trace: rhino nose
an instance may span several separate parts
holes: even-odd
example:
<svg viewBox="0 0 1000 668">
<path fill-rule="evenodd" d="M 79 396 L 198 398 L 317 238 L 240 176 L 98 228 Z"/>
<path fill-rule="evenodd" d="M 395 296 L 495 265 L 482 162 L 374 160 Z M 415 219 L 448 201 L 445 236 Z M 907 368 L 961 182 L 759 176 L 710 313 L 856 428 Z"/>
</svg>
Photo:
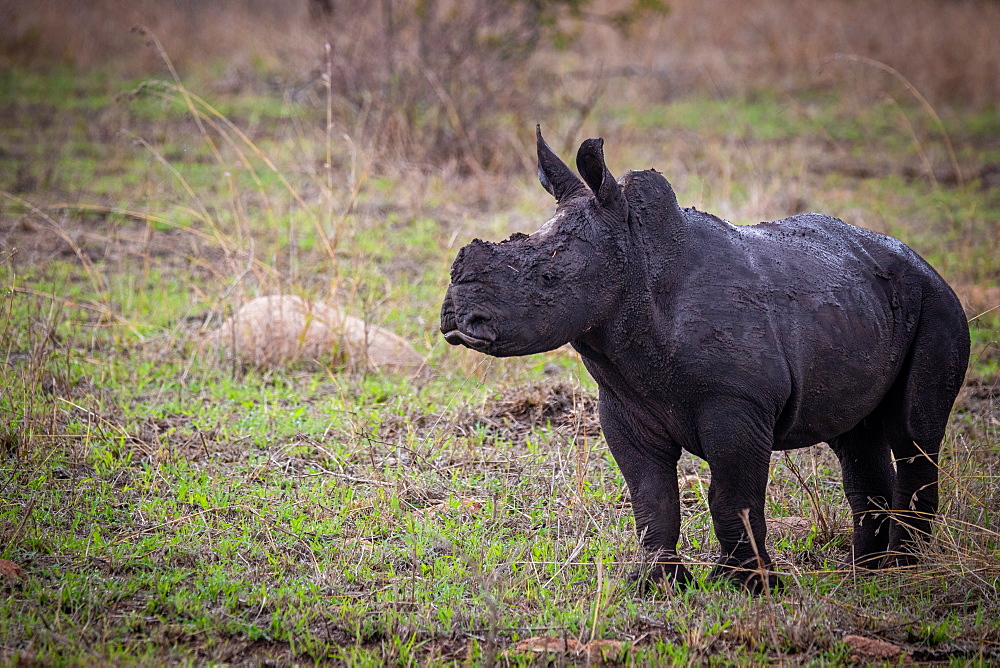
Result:
<svg viewBox="0 0 1000 668">
<path fill-rule="evenodd" d="M 475 350 L 485 351 L 496 339 L 496 334 L 488 324 L 491 319 L 490 315 L 482 311 L 474 310 L 450 322 L 442 321 L 442 331 L 447 341 L 453 345 L 463 344 Z M 457 325 L 454 329 L 450 328 L 453 322 Z"/>
<path fill-rule="evenodd" d="M 478 310 L 474 310 L 464 315 L 461 319 L 462 329 L 466 332 L 474 335 L 480 338 L 491 340 L 494 338 L 487 325 L 492 319 L 489 314 Z"/>
</svg>

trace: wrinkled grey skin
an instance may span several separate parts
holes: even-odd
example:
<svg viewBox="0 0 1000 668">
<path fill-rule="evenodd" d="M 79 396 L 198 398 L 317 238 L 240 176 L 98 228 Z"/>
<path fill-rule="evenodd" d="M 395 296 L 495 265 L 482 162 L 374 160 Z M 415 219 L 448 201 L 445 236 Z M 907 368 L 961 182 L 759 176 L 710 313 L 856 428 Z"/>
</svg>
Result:
<svg viewBox="0 0 1000 668">
<path fill-rule="evenodd" d="M 897 240 L 815 213 L 740 228 L 695 209 L 680 209 L 669 183 L 654 170 L 628 172 L 617 182 L 605 166 L 601 139 L 589 139 L 580 148 L 576 162 L 586 186 L 550 150 L 538 132 L 539 180 L 558 201 L 555 216 L 532 235 L 517 234 L 498 244 L 475 240 L 458 252 L 442 309 L 441 329 L 447 340 L 495 356 L 528 355 L 571 343 L 600 387 L 600 418 L 608 444 L 628 483 L 642 545 L 656 557 L 651 579 L 687 582 L 692 577 L 676 556 L 680 519 L 676 465 L 683 449 L 708 461 L 711 471 L 709 503 L 721 554 L 712 577 L 729 577 L 757 592 L 765 585 L 760 574 L 772 564 L 765 548 L 764 500 L 771 452 L 828 442 L 841 462 L 845 492 L 854 517 L 853 559 L 869 568 L 911 562 L 918 542 L 928 537 L 938 502 L 936 461 L 949 413 L 963 379 L 969 355 L 969 328 L 958 300 L 944 280 L 916 253 Z M 747 508 L 759 562 L 739 513 Z M 767 586 L 778 585 L 777 577 L 768 573 Z"/>
</svg>

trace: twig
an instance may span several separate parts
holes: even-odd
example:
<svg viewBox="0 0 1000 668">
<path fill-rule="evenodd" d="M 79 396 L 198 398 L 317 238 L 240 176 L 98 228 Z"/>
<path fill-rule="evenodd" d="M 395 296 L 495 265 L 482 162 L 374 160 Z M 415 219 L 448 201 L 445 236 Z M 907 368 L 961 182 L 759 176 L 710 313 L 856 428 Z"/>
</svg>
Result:
<svg viewBox="0 0 1000 668">
<path fill-rule="evenodd" d="M 842 60 L 867 65 L 888 73 L 902 83 L 907 90 L 914 96 L 936 123 L 943 137 L 949 157 L 956 175 L 959 186 L 964 186 L 964 178 L 958 162 L 954 148 L 942 120 L 927 100 L 920 92 L 904 75 L 894 68 L 880 61 L 868 57 L 855 54 L 836 53 L 828 60 Z"/>
<path fill-rule="evenodd" d="M 5 559 L 9 552 L 18 540 L 26 525 L 31 515 L 33 509 L 37 500 L 37 496 L 33 495 L 29 499 L 27 505 L 24 507 L 20 521 L 18 525 L 3 551 L 2 555 Z"/>
</svg>

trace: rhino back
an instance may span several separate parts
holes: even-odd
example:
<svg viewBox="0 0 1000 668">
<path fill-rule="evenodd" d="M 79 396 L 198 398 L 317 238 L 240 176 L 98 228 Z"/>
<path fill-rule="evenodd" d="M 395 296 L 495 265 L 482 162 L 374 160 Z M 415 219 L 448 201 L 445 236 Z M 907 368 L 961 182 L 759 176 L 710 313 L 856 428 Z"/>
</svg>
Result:
<svg viewBox="0 0 1000 668">
<path fill-rule="evenodd" d="M 764 224 L 740 230 L 749 242 L 747 256 L 759 273 L 755 285 L 759 295 L 769 295 L 760 310 L 773 324 L 791 382 L 789 397 L 777 422 L 775 439 L 793 447 L 823 440 L 850 428 L 876 408 L 899 375 L 915 337 L 921 310 L 928 297 L 950 289 L 916 253 L 895 239 L 861 229 L 826 216 L 810 214 Z"/>
<path fill-rule="evenodd" d="M 684 209 L 684 249 L 666 288 L 654 290 L 648 324 L 653 335 L 613 361 L 592 360 L 596 377 L 607 380 L 602 388 L 619 395 L 641 395 L 642 410 L 663 417 L 697 413 L 699 402 L 728 400 L 756 403 L 763 418 L 774 423 L 775 449 L 792 448 L 819 442 L 846 431 L 875 409 L 899 374 L 914 337 L 922 303 L 929 296 L 951 290 L 919 256 L 902 243 L 822 215 L 806 214 L 774 222 L 739 228 L 706 213 Z M 686 425 L 678 440 L 691 443 L 693 425 Z M 958 319 L 962 311 L 953 295 Z"/>
</svg>

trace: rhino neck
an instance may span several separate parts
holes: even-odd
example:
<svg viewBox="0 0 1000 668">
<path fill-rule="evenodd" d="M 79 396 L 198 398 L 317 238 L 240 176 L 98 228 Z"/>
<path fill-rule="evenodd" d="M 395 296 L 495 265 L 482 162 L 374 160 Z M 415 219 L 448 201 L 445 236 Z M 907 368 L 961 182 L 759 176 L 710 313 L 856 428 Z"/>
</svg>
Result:
<svg viewBox="0 0 1000 668">
<path fill-rule="evenodd" d="M 653 396 L 669 386 L 674 372 L 674 342 L 671 335 L 676 293 L 672 288 L 677 282 L 672 271 L 660 265 L 657 270 L 661 275 L 655 279 L 651 270 L 642 276 L 630 271 L 626 286 L 611 315 L 570 342 L 580 354 L 589 372 L 604 392 L 609 391 L 626 395 Z"/>
<path fill-rule="evenodd" d="M 627 172 L 620 181 L 629 206 L 630 264 L 636 268 L 639 281 L 645 286 L 648 298 L 649 294 L 668 289 L 682 267 L 680 265 L 687 255 L 686 248 L 689 237 L 688 221 L 678 204 L 674 191 L 665 178 L 654 170 Z"/>
<path fill-rule="evenodd" d="M 652 170 L 628 173 L 622 177 L 621 183 L 629 204 L 628 238 L 625 251 L 625 280 L 611 312 L 598 323 L 573 341 L 574 347 L 596 364 L 614 364 L 624 357 L 662 356 L 664 322 L 670 318 L 678 286 L 690 270 L 692 263 L 700 261 L 699 253 L 691 245 L 698 245 L 699 231 L 690 227 L 698 224 L 680 208 L 670 185 L 661 175 Z"/>
<path fill-rule="evenodd" d="M 630 172 L 622 180 L 629 204 L 629 264 L 632 269 L 627 291 L 621 300 L 621 326 L 625 327 L 630 323 L 652 325 L 653 308 L 663 310 L 676 285 L 688 271 L 688 265 L 696 256 L 689 247 L 695 231 L 690 229 L 691 222 L 679 206 L 672 188 L 663 176 L 653 170 Z"/>
</svg>

